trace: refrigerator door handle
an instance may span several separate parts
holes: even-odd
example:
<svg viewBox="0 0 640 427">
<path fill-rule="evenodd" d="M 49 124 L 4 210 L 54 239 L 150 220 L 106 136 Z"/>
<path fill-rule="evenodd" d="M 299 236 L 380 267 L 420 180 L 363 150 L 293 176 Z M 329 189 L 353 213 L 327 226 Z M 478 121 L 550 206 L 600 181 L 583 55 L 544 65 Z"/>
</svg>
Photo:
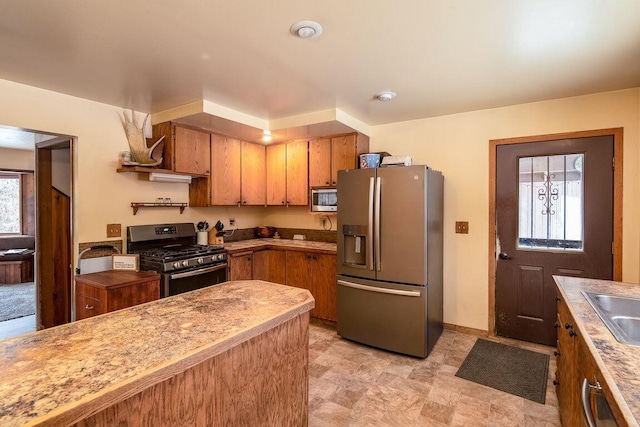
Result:
<svg viewBox="0 0 640 427">
<path fill-rule="evenodd" d="M 375 240 L 375 262 L 377 271 L 381 271 L 381 259 L 380 236 L 380 214 L 381 208 L 380 204 L 381 200 L 381 177 L 377 177 L 376 180 L 375 207 L 374 217 L 375 219 L 375 228 L 374 232 Z"/>
<path fill-rule="evenodd" d="M 369 192 L 368 227 L 367 246 L 368 256 L 368 260 L 369 270 L 374 270 L 374 260 L 373 229 L 374 225 L 373 221 L 374 211 L 374 187 L 375 189 L 374 177 L 370 177 L 370 182 Z"/>
<path fill-rule="evenodd" d="M 420 291 L 407 291 L 394 289 L 382 288 L 375 287 L 354 283 L 342 280 L 337 280 L 337 284 L 357 289 L 374 292 L 388 294 L 404 296 L 415 297 L 420 297 Z"/>
</svg>

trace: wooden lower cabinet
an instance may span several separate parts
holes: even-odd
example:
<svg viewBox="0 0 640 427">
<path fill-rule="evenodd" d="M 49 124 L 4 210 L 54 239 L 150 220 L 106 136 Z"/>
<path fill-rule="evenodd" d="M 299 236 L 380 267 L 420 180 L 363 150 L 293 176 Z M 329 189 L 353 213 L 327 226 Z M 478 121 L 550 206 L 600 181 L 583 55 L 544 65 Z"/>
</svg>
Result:
<svg viewBox="0 0 640 427">
<path fill-rule="evenodd" d="M 592 385 L 598 384 L 601 389 L 599 393 L 603 394 L 619 426 L 626 426 L 621 411 L 616 404 L 610 391 L 581 332 L 576 327 L 575 321 L 561 295 L 558 295 L 558 321 L 556 325 L 558 333 L 556 357 L 557 367 L 555 385 L 562 426 L 581 427 L 587 425 L 583 411 L 582 394 L 582 386 L 585 379 Z M 594 396 L 593 392 L 590 396 L 591 405 L 595 407 Z"/>
<path fill-rule="evenodd" d="M 311 312 L 311 316 L 335 322 L 337 318 L 337 290 L 336 267 L 336 255 L 312 252 L 275 249 L 263 249 L 254 251 L 245 251 L 228 255 L 229 273 L 229 280 L 262 280 L 305 289 L 310 291 L 315 300 L 315 307 Z"/>
<path fill-rule="evenodd" d="M 160 295 L 160 274 L 144 271 L 139 272 L 110 270 L 101 272 L 79 275 L 75 277 L 76 285 L 76 320 L 87 318 L 159 299 Z"/>
<path fill-rule="evenodd" d="M 253 251 L 252 251 L 237 253 L 228 255 L 228 275 L 229 281 L 242 280 L 253 280 Z"/>
<path fill-rule="evenodd" d="M 315 300 L 315 307 L 310 314 L 315 317 L 333 321 L 337 321 L 337 307 L 336 256 L 311 252 L 287 251 L 286 256 L 286 285 L 309 289 Z"/>
<path fill-rule="evenodd" d="M 286 251 L 282 250 L 268 249 L 253 252 L 253 279 L 258 280 L 263 280 L 275 283 L 286 284 L 286 276 L 285 272 L 286 258 Z"/>
</svg>

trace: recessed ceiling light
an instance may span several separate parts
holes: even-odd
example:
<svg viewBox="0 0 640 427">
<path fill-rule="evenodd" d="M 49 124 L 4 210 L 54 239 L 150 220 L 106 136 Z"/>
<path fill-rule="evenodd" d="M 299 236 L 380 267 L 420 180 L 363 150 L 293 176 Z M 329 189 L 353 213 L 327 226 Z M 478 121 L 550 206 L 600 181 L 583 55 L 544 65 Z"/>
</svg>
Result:
<svg viewBox="0 0 640 427">
<path fill-rule="evenodd" d="M 396 93 L 391 91 L 384 91 L 379 93 L 375 96 L 379 101 L 383 102 L 387 102 L 394 98 L 396 95 Z"/>
<path fill-rule="evenodd" d="M 294 24 L 290 28 L 290 32 L 295 35 L 303 39 L 317 38 L 321 34 L 323 30 L 321 25 L 313 21 L 308 21 L 300 21 Z"/>
</svg>

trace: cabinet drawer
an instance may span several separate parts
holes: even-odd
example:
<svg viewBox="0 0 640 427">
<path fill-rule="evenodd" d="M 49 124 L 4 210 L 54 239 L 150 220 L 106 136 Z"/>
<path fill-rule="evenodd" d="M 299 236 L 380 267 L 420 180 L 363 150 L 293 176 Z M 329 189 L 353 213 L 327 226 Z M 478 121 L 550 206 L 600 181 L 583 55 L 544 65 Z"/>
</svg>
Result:
<svg viewBox="0 0 640 427">
<path fill-rule="evenodd" d="M 76 302 L 76 310 L 77 312 L 76 317 L 78 320 L 94 316 L 105 313 L 106 311 L 104 302 L 100 300 L 86 295 L 80 294 Z"/>
</svg>

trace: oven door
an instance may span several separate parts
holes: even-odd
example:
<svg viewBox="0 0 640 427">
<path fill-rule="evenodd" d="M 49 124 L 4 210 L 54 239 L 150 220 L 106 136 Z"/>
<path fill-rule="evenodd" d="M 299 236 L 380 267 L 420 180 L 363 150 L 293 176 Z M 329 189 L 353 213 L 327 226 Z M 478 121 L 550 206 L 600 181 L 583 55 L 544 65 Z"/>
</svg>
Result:
<svg viewBox="0 0 640 427">
<path fill-rule="evenodd" d="M 162 275 L 161 298 L 187 292 L 209 286 L 218 284 L 227 281 L 227 263 L 223 263 L 212 266 L 184 272 L 167 273 Z"/>
</svg>

